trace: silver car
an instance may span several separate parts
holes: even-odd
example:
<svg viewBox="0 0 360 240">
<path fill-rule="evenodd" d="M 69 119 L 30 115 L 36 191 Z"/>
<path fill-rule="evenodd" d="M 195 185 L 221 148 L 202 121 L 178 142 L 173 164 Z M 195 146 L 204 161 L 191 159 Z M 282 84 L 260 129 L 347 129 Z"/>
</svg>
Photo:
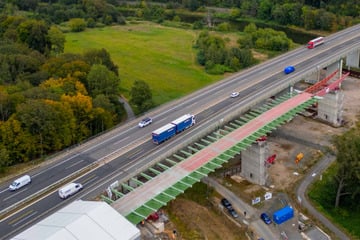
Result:
<svg viewBox="0 0 360 240">
<path fill-rule="evenodd" d="M 142 128 L 152 123 L 152 119 L 150 117 L 146 117 L 148 118 L 144 118 L 141 122 L 140 121 L 138 125 L 141 129 Z"/>
</svg>

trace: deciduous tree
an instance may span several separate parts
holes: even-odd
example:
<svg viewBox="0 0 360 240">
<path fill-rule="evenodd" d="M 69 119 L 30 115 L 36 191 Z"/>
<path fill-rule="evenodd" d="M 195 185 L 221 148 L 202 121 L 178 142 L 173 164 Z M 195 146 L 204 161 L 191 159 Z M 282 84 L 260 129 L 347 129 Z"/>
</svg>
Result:
<svg viewBox="0 0 360 240">
<path fill-rule="evenodd" d="M 87 76 L 87 82 L 89 91 L 92 96 L 95 96 L 99 94 L 109 95 L 116 94 L 118 90 L 119 84 L 119 80 L 117 76 L 111 71 L 106 68 L 106 66 L 99 64 L 94 64 L 91 68 L 90 72 Z"/>
<path fill-rule="evenodd" d="M 59 55 L 57 54 L 63 53 L 64 49 L 65 39 L 65 37 L 61 30 L 57 27 L 53 25 L 53 26 L 50 27 L 48 34 L 51 45 L 51 52 L 55 55 Z"/>
<path fill-rule="evenodd" d="M 358 202 L 359 198 L 360 190 L 360 184 L 359 186 L 360 178 L 360 124 L 358 123 L 356 128 L 350 130 L 344 134 L 333 139 L 337 150 L 337 154 L 336 158 L 337 162 L 337 172 L 335 176 L 335 179 L 337 183 L 337 191 L 335 199 L 335 207 L 339 207 L 342 201 L 346 196 L 350 196 L 354 201 Z"/>
<path fill-rule="evenodd" d="M 134 105 L 139 113 L 144 112 L 150 109 L 154 104 L 152 98 L 152 94 L 149 85 L 145 82 L 141 80 L 137 80 L 132 87 L 130 92 L 131 100 L 130 98 L 130 103 Z"/>
</svg>

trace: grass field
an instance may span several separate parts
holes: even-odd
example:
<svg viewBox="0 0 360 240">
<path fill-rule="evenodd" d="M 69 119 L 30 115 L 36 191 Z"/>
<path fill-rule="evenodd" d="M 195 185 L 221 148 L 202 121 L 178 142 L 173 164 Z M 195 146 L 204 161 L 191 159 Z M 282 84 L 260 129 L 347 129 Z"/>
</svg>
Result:
<svg viewBox="0 0 360 240">
<path fill-rule="evenodd" d="M 196 52 L 193 45 L 197 38 L 197 32 L 192 30 L 188 30 L 165 27 L 147 22 L 135 24 L 128 24 L 124 26 L 115 26 L 102 28 L 88 29 L 86 31 L 78 33 L 66 33 L 65 52 L 82 53 L 87 49 L 98 49 L 105 48 L 110 54 L 112 59 L 119 67 L 119 73 L 121 81 L 121 92 L 125 97 L 129 97 L 129 92 L 135 80 L 142 80 L 148 83 L 152 91 L 155 104 L 158 105 L 183 96 L 223 78 L 223 76 L 214 76 L 206 74 L 204 70 L 196 63 Z"/>
</svg>

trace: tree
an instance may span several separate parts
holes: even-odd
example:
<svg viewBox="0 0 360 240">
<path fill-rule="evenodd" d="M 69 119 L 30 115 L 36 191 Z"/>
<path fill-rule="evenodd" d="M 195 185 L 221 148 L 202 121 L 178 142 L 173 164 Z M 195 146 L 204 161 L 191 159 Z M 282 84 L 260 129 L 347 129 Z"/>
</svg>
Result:
<svg viewBox="0 0 360 240">
<path fill-rule="evenodd" d="M 55 55 L 59 55 L 57 54 L 63 53 L 64 49 L 65 39 L 65 37 L 61 30 L 57 27 L 55 26 L 51 26 L 48 32 L 49 39 L 51 44 L 51 52 Z"/>
<path fill-rule="evenodd" d="M 48 28 L 47 24 L 43 21 L 33 20 L 27 20 L 23 22 L 22 22 L 17 29 L 19 35 L 19 39 L 24 43 L 26 43 L 29 47 L 30 48 L 39 51 L 39 52 L 44 54 L 45 53 L 51 49 L 51 45 L 48 39 Z"/>
<path fill-rule="evenodd" d="M 10 166 L 11 163 L 9 153 L 7 149 L 6 149 L 4 145 L 0 144 L 0 172 L 4 172 L 6 167 L 9 166 Z"/>
<path fill-rule="evenodd" d="M 359 196 L 360 190 L 359 182 L 360 180 L 360 123 L 357 123 L 356 128 L 353 128 L 344 134 L 333 139 L 337 150 L 336 163 L 337 161 L 337 171 L 334 178 L 337 183 L 337 191 L 335 199 L 335 207 L 339 207 L 343 199 L 349 196 L 353 199 L 357 196 Z M 358 198 L 355 202 L 358 202 Z"/>
<path fill-rule="evenodd" d="M 107 67 L 110 71 L 114 72 L 117 77 L 118 75 L 118 67 L 111 59 L 111 57 L 109 53 L 106 49 L 102 48 L 103 49 L 93 49 L 89 50 L 84 53 L 84 58 L 86 62 L 90 65 L 97 64 L 101 64 Z"/>
<path fill-rule="evenodd" d="M 75 129 L 75 120 L 71 108 L 58 102 L 50 100 L 29 100 L 17 107 L 16 118 L 18 120 L 25 131 L 30 133 L 36 142 L 36 152 L 40 157 L 49 152 L 59 150 L 73 142 L 72 134 Z"/>
<path fill-rule="evenodd" d="M 106 66 L 99 64 L 94 64 L 91 68 L 89 73 L 87 76 L 87 82 L 89 91 L 92 96 L 97 96 L 95 95 L 102 94 L 107 95 L 116 94 L 118 91 L 119 84 L 119 80 L 117 76 L 111 71 L 106 68 Z"/>
<path fill-rule="evenodd" d="M 37 143 L 34 137 L 21 126 L 21 122 L 12 117 L 7 121 L 1 124 L 0 121 L 0 145 L 2 144 L 7 151 L 8 157 L 9 162 L 6 164 L 11 165 L 28 161 L 36 156 L 36 149 Z"/>
<path fill-rule="evenodd" d="M 272 9 L 274 5 L 274 3 L 270 0 L 262 0 L 264 1 L 260 1 L 259 6 L 257 13 L 257 16 L 261 19 L 265 20 L 269 20 L 271 19 L 271 15 Z"/>
<path fill-rule="evenodd" d="M 72 32 L 80 32 L 85 30 L 86 29 L 86 25 L 87 25 L 84 19 L 80 18 L 73 18 L 69 20 L 69 26 Z"/>
<path fill-rule="evenodd" d="M 141 80 L 136 80 L 133 85 L 130 92 L 131 100 L 130 98 L 130 103 L 134 105 L 139 113 L 144 112 L 148 110 L 154 106 L 154 104 L 152 98 L 152 94 L 149 85 L 145 82 Z"/>
<path fill-rule="evenodd" d="M 91 132 L 89 128 L 89 123 L 92 119 L 93 118 L 92 113 L 93 109 L 91 97 L 83 95 L 84 94 L 78 93 L 74 96 L 63 95 L 61 98 L 61 101 L 63 104 L 71 109 L 75 118 L 76 126 L 75 124 L 76 127 L 74 131 L 72 131 L 74 142 L 79 142 L 89 137 Z"/>
</svg>

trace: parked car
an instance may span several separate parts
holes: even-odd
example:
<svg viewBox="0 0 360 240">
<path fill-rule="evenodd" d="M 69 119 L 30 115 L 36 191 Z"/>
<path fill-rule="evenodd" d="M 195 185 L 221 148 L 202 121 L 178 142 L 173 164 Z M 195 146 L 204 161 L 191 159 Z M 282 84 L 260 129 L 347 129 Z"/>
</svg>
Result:
<svg viewBox="0 0 360 240">
<path fill-rule="evenodd" d="M 232 209 L 228 209 L 229 214 L 234 218 L 238 218 L 238 214 L 237 213 L 234 209 L 230 208 Z"/>
<path fill-rule="evenodd" d="M 233 211 L 232 204 L 225 198 L 224 197 L 221 201 L 221 203 L 226 209 L 231 210 L 232 209 Z"/>
<path fill-rule="evenodd" d="M 238 95 L 239 97 L 239 92 L 235 92 L 231 93 L 230 97 L 233 98 L 237 97 Z"/>
<path fill-rule="evenodd" d="M 272 221 L 269 216 L 265 213 L 262 213 L 260 216 L 261 218 L 267 225 L 272 223 Z"/>
<path fill-rule="evenodd" d="M 144 118 L 141 122 L 139 122 L 138 126 L 141 128 L 146 126 L 152 123 L 152 119 L 149 117 Z"/>
</svg>

